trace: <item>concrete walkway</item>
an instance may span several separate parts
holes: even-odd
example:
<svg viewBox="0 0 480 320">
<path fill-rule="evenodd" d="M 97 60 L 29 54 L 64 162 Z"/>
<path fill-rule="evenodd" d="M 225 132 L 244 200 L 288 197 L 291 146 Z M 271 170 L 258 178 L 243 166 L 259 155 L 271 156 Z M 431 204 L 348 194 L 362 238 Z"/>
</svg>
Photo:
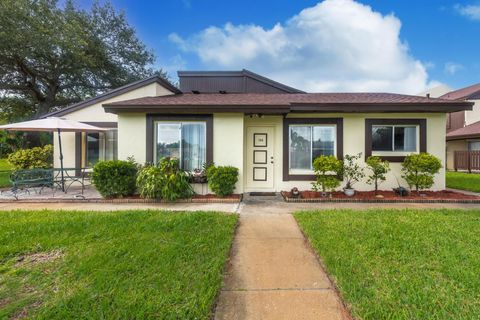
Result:
<svg viewBox="0 0 480 320">
<path fill-rule="evenodd" d="M 254 205 L 246 203 L 241 212 L 239 224 L 234 242 L 230 261 L 222 290 L 216 308 L 215 319 L 350 319 L 330 281 L 321 267 L 315 255 L 306 242 L 295 220 L 291 214 L 264 214 Z"/>
</svg>

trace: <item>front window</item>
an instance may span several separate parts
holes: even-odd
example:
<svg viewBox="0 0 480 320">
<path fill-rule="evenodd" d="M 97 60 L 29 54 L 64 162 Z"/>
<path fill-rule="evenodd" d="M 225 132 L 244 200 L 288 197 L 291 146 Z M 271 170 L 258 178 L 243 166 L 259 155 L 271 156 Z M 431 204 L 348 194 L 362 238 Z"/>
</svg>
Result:
<svg viewBox="0 0 480 320">
<path fill-rule="evenodd" d="M 480 151 L 480 141 L 469 141 L 468 143 L 468 147 L 469 151 Z"/>
<path fill-rule="evenodd" d="M 372 128 L 372 151 L 383 152 L 417 152 L 417 136 L 418 126 L 392 125 L 374 125 Z"/>
<path fill-rule="evenodd" d="M 193 171 L 201 168 L 206 161 L 206 122 L 156 122 L 156 131 L 155 135 L 156 139 L 155 146 L 155 163 L 164 157 L 170 157 L 179 159 L 181 169 L 188 171 Z"/>
<path fill-rule="evenodd" d="M 85 133 L 85 153 L 84 166 L 92 166 L 99 161 L 110 160 L 116 160 L 117 158 L 118 139 L 117 138 L 117 129 L 110 129 L 104 132 L 89 132 Z"/>
<path fill-rule="evenodd" d="M 290 171 L 292 172 L 296 171 L 300 172 L 304 171 L 309 173 L 313 170 L 312 165 L 315 158 L 322 155 L 335 155 L 336 151 L 336 126 L 332 125 L 290 125 L 289 130 L 289 155 Z"/>
</svg>

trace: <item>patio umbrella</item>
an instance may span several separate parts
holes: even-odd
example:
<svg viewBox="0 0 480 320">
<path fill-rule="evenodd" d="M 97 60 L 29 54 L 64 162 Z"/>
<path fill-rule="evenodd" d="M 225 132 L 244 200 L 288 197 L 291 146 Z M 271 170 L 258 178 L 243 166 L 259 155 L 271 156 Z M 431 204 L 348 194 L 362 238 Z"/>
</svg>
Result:
<svg viewBox="0 0 480 320">
<path fill-rule="evenodd" d="M 49 117 L 47 118 L 15 123 L 0 126 L 0 130 L 15 131 L 24 131 L 47 132 L 59 133 L 58 134 L 61 171 L 62 187 L 62 191 L 65 191 L 64 182 L 62 143 L 61 142 L 61 132 L 99 132 L 108 130 L 76 121 L 55 117 Z"/>
</svg>

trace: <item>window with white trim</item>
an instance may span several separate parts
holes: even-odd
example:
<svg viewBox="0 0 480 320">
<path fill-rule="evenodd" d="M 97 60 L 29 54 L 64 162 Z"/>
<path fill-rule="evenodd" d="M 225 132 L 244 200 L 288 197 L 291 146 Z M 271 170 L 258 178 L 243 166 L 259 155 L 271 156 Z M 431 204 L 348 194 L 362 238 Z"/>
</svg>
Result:
<svg viewBox="0 0 480 320">
<path fill-rule="evenodd" d="M 418 152 L 418 135 L 419 127 L 415 125 L 372 125 L 372 152 Z"/>
<path fill-rule="evenodd" d="M 206 161 L 206 121 L 159 121 L 155 123 L 155 139 L 154 162 L 156 163 L 163 157 L 179 158 L 180 169 L 187 171 L 193 171 L 196 169 L 201 169 Z"/>
<path fill-rule="evenodd" d="M 295 173 L 311 173 L 313 170 L 312 165 L 315 158 L 322 155 L 336 155 L 336 125 L 289 125 L 289 171 Z"/>
</svg>

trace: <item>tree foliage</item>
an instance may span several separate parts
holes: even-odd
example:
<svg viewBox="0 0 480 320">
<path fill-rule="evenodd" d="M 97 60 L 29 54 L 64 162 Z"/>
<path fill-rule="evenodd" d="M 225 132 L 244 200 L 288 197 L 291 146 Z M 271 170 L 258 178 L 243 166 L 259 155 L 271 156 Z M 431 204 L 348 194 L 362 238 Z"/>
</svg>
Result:
<svg viewBox="0 0 480 320">
<path fill-rule="evenodd" d="M 316 177 L 316 182 L 312 183 L 312 187 L 314 191 L 318 191 L 320 189 L 324 192 L 331 190 L 335 188 L 340 185 L 340 181 L 339 177 L 342 172 L 343 165 L 342 161 L 337 159 L 333 156 L 322 156 L 316 157 L 313 163 L 313 167 Z"/>
<path fill-rule="evenodd" d="M 154 62 L 154 56 L 137 37 L 135 31 L 127 22 L 124 14 L 116 11 L 108 2 L 102 5 L 96 2 L 89 11 L 78 8 L 72 1 L 68 0 L 61 6 L 57 0 L 1 0 L 0 6 L 0 110 L 4 118 L 10 121 L 38 116 L 95 95 L 153 74 L 153 70 L 148 67 Z"/>
<path fill-rule="evenodd" d="M 429 188 L 433 185 L 434 181 L 434 175 L 437 174 L 442 167 L 441 162 L 438 158 L 428 153 L 421 153 L 417 154 L 413 154 L 406 156 L 402 165 L 402 177 L 406 180 L 410 187 L 415 186 L 416 191 Z"/>
</svg>

